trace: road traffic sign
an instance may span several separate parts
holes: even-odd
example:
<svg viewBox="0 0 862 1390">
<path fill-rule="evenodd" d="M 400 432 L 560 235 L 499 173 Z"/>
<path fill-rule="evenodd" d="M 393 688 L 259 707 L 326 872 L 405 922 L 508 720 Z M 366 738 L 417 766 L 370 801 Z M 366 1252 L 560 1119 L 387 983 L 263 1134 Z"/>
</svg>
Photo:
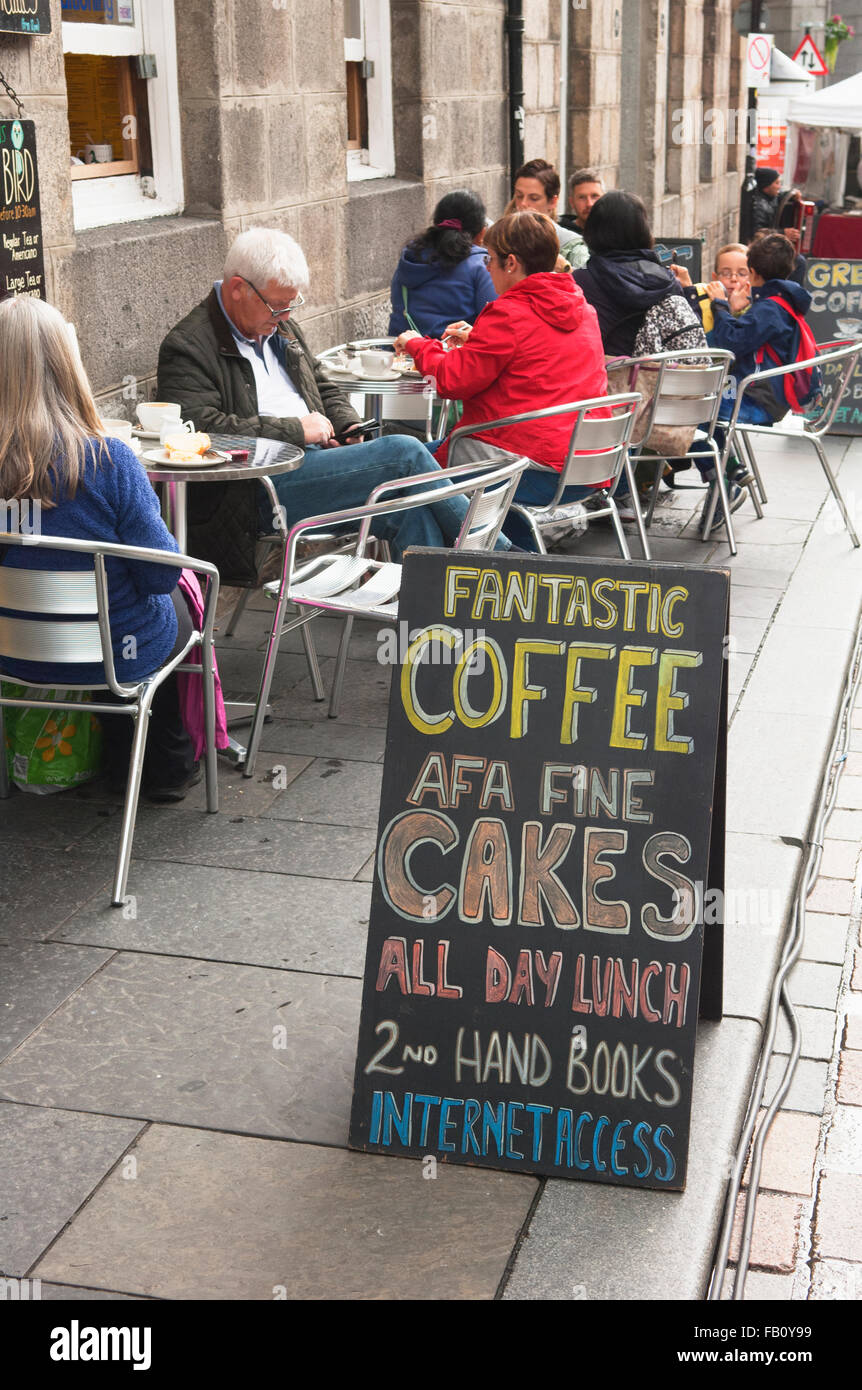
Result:
<svg viewBox="0 0 862 1390">
<path fill-rule="evenodd" d="M 810 34 L 806 35 L 793 54 L 792 59 L 805 69 L 811 76 L 827 76 L 829 71 Z"/>
</svg>

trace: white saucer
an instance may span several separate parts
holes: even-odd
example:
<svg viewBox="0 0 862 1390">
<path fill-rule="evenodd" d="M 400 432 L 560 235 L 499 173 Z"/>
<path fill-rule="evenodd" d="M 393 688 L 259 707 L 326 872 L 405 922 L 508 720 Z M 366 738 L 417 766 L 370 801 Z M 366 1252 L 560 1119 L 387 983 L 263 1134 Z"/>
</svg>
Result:
<svg viewBox="0 0 862 1390">
<path fill-rule="evenodd" d="M 397 380 L 403 375 L 402 371 L 392 368 L 381 374 L 371 375 L 360 369 L 347 368 L 334 364 L 325 364 L 327 371 L 348 377 L 352 380 L 371 383 Z"/>
<path fill-rule="evenodd" d="M 148 441 L 160 441 L 161 430 L 153 431 L 144 430 L 142 426 L 134 426 L 133 433 L 139 440 Z"/>
</svg>

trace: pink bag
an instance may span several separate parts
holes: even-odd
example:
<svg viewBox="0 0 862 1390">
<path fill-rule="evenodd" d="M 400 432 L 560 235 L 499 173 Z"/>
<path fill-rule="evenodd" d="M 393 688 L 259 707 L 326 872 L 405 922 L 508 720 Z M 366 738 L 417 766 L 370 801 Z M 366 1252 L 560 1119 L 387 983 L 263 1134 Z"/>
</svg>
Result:
<svg viewBox="0 0 862 1390">
<path fill-rule="evenodd" d="M 183 724 L 194 746 L 196 760 L 200 758 L 206 749 L 203 707 L 203 691 L 202 676 L 197 673 L 178 672 L 177 685 L 180 712 Z M 197 575 L 189 569 L 182 569 L 178 586 L 186 600 L 194 624 L 198 630 L 202 629 L 204 606 L 203 598 Z M 227 748 L 229 741 L 224 702 L 216 660 L 214 654 L 215 720 L 215 741 L 217 750 Z"/>
</svg>

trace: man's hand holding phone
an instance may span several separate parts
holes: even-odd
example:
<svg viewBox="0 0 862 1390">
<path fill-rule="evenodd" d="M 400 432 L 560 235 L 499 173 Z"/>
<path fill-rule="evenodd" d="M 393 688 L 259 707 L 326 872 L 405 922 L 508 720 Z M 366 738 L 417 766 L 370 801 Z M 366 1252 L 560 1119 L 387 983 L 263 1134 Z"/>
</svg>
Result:
<svg viewBox="0 0 862 1390">
<path fill-rule="evenodd" d="M 340 431 L 329 441 L 331 446 L 349 445 L 364 441 L 365 432 L 373 428 L 379 428 L 379 421 L 371 418 L 350 425 Z"/>
</svg>

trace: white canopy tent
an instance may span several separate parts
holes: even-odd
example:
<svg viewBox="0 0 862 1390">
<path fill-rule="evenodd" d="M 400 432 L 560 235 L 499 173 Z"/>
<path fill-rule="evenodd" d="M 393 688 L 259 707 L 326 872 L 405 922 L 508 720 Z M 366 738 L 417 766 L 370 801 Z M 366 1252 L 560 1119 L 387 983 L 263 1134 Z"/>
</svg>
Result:
<svg viewBox="0 0 862 1390">
<path fill-rule="evenodd" d="M 795 98 L 790 105 L 789 118 L 793 123 L 813 128 L 835 128 L 854 133 L 862 131 L 862 72 L 815 92 L 803 94 Z"/>
<path fill-rule="evenodd" d="M 789 126 L 787 172 L 788 182 L 802 191 L 805 197 L 825 198 L 832 204 L 840 205 L 843 201 L 847 158 L 850 136 L 862 132 L 862 72 L 814 93 L 800 95 L 791 102 L 788 113 Z"/>
</svg>

